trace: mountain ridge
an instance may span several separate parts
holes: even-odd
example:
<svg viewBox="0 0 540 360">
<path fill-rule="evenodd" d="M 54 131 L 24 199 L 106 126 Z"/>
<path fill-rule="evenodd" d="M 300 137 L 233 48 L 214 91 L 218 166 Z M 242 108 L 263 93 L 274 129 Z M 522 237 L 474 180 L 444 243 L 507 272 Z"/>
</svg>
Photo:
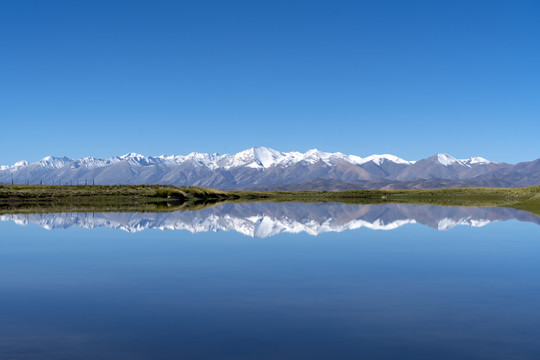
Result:
<svg viewBox="0 0 540 360">
<path fill-rule="evenodd" d="M 93 183 L 106 185 L 123 184 L 162 184 L 203 186 L 221 189 L 288 189 L 295 184 L 297 189 L 332 190 L 348 188 L 421 188 L 491 186 L 528 186 L 540 183 L 540 159 L 516 164 L 498 163 L 476 156 L 465 159 L 458 159 L 446 153 L 439 153 L 427 158 L 418 160 L 407 160 L 391 154 L 372 155 L 365 157 L 344 154 L 339 152 L 330 153 L 314 149 L 304 152 L 283 152 L 265 147 L 253 147 L 234 154 L 213 154 L 193 152 L 187 155 L 171 155 L 149 156 L 133 153 L 105 158 L 86 157 L 78 159 L 48 156 L 34 163 L 22 160 L 10 166 L 0 166 L 0 183 L 59 184 Z M 300 184 L 309 184 L 303 189 Z M 331 183 L 340 185 L 331 187 Z"/>
</svg>

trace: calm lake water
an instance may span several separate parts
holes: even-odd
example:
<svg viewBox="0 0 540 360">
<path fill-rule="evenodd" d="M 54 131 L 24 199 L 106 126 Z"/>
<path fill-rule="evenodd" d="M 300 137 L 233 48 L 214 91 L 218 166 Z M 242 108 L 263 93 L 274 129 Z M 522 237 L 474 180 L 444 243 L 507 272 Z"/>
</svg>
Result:
<svg viewBox="0 0 540 360">
<path fill-rule="evenodd" d="M 464 208 L 404 205 L 280 204 L 226 204 L 200 211 L 159 213 L 75 213 L 32 215 L 5 215 L 0 217 L 0 359 L 363 359 L 540 359 L 540 218 L 526 212 L 500 208 Z"/>
</svg>

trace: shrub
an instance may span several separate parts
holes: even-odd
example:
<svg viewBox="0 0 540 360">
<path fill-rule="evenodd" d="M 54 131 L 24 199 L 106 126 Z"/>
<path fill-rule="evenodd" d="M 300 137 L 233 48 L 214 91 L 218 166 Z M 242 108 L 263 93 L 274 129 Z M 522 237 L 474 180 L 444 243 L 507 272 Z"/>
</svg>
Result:
<svg viewBox="0 0 540 360">
<path fill-rule="evenodd" d="M 155 190 L 154 197 L 158 197 L 162 198 L 178 200 L 185 200 L 185 196 L 183 192 L 179 190 L 175 189 L 169 189 L 161 188 Z"/>
</svg>

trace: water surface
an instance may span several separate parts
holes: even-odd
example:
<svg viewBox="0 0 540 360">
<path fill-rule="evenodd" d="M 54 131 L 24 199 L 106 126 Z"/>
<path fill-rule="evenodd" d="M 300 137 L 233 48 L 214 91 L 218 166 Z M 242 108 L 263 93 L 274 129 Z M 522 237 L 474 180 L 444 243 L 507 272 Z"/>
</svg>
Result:
<svg viewBox="0 0 540 360">
<path fill-rule="evenodd" d="M 540 224 L 540 218 L 529 212 L 510 208 L 494 207 L 456 207 L 413 205 L 353 205 L 337 203 L 258 203 L 254 202 L 233 204 L 227 203 L 197 211 L 152 212 L 142 213 L 114 212 L 32 214 L 0 215 L 0 221 L 12 221 L 20 225 L 37 224 L 46 229 L 77 227 L 90 228 L 105 227 L 135 232 L 147 229 L 172 230 L 186 230 L 193 233 L 213 231 L 235 231 L 253 237 L 268 237 L 283 233 L 299 233 L 304 232 L 311 235 L 317 235 L 327 232 L 338 232 L 357 229 L 364 227 L 376 230 L 392 230 L 408 224 L 421 224 L 440 230 L 448 230 L 460 225 L 481 227 L 497 221 L 515 220 Z"/>
<path fill-rule="evenodd" d="M 194 212 L 148 213 L 79 213 L 1 216 L 0 230 L 0 359 L 441 359 L 540 359 L 540 219 L 527 212 L 501 208 L 466 208 L 401 205 L 289 204 L 256 203 L 225 205 Z"/>
</svg>

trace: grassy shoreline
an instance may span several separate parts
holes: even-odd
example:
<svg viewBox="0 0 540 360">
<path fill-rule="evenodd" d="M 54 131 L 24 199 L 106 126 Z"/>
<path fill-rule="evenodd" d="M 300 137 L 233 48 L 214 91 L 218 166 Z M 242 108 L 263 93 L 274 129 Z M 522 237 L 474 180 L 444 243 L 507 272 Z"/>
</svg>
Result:
<svg viewBox="0 0 540 360">
<path fill-rule="evenodd" d="M 386 203 L 407 204 L 421 204 L 451 206 L 499 206 L 526 210 L 540 216 L 540 186 L 521 188 L 475 188 L 416 190 L 351 190 L 334 192 L 324 191 L 274 191 L 270 192 L 238 191 L 225 191 L 196 187 L 180 187 L 155 185 L 77 186 L 17 185 L 0 185 L 0 213 L 86 211 L 166 211 L 198 209 L 224 202 L 268 201 L 273 202 L 336 202 L 352 204 L 382 204 Z"/>
</svg>

